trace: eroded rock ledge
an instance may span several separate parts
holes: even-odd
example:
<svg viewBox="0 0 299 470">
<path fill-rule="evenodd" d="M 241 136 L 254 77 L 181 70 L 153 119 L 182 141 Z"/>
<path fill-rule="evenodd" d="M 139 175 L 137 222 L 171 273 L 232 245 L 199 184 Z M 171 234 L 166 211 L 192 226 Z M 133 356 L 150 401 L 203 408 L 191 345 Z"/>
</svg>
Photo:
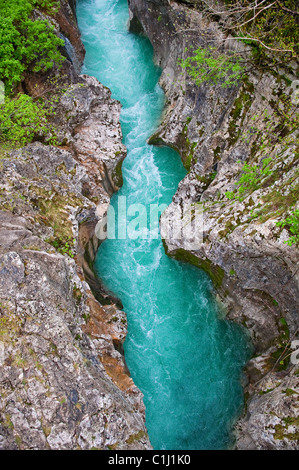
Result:
<svg viewBox="0 0 299 470">
<path fill-rule="evenodd" d="M 224 36 L 217 23 L 207 19 L 197 6 L 197 1 L 141 0 L 129 0 L 132 30 L 147 34 L 154 48 L 156 61 L 163 69 L 160 82 L 166 93 L 168 102 L 163 120 L 156 134 L 150 139 L 150 143 L 171 146 L 179 152 L 188 171 L 187 177 L 180 183 L 172 203 L 162 216 L 162 222 L 175 226 L 180 223 L 178 208 L 185 203 L 204 203 L 203 223 L 204 227 L 203 241 L 198 250 L 190 250 L 184 240 L 165 239 L 165 247 L 169 255 L 192 263 L 209 272 L 228 318 L 243 324 L 249 330 L 255 349 L 255 357 L 248 363 L 247 413 L 237 426 L 237 449 L 298 449 L 298 397 L 299 389 L 298 368 L 287 361 L 280 364 L 280 356 L 298 335 L 298 304 L 299 300 L 298 277 L 298 249 L 284 243 L 290 234 L 276 226 L 276 222 L 282 219 L 290 208 L 298 207 L 298 154 L 291 131 L 288 145 L 284 145 L 279 138 L 287 130 L 280 127 L 275 112 L 279 106 L 284 111 L 293 91 L 289 84 L 295 79 L 296 64 L 290 64 L 288 70 L 251 70 L 246 80 L 233 87 L 223 88 L 219 85 L 196 87 L 178 65 L 178 59 L 184 57 L 186 48 L 220 44 Z M 276 130 L 266 157 L 272 157 L 269 178 L 262 179 L 258 188 L 242 201 L 228 199 L 225 193 L 236 189 L 244 162 L 260 165 L 263 157 L 257 135 L 266 135 L 269 121 Z"/>
<path fill-rule="evenodd" d="M 101 221 L 113 192 L 122 184 L 121 165 L 126 154 L 119 123 L 120 103 L 111 99 L 109 90 L 92 77 L 78 76 L 70 61 L 65 61 L 61 75 L 57 76 L 64 88 L 53 117 L 58 130 L 58 145 L 54 147 L 36 142 L 18 150 L 2 153 L 0 170 L 0 449 L 151 449 L 144 423 L 145 418 L 142 394 L 133 383 L 125 364 L 122 347 L 127 331 L 126 315 L 121 311 L 119 302 L 102 288 L 93 273 L 92 264 L 99 242 L 95 235 L 95 226 Z M 52 21 L 59 32 L 71 40 L 79 62 L 84 58 L 84 49 L 80 40 L 74 13 L 67 2 L 63 0 L 61 10 Z M 27 74 L 23 84 L 27 92 L 40 94 L 53 77 Z"/>
</svg>

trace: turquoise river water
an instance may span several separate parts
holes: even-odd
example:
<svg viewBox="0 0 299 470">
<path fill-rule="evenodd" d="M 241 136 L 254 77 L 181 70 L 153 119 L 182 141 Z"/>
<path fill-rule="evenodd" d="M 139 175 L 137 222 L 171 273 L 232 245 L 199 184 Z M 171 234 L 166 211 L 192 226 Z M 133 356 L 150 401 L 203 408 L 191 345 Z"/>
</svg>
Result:
<svg viewBox="0 0 299 470">
<path fill-rule="evenodd" d="M 128 318 L 128 333 L 125 343 L 125 358 L 134 382 L 143 391 L 146 410 L 146 424 L 152 445 L 157 450 L 177 450 L 227 449 L 233 444 L 232 428 L 243 407 L 243 392 L 241 384 L 242 369 L 251 354 L 247 336 L 241 327 L 220 318 L 211 281 L 205 273 L 193 266 L 166 257 L 160 237 L 156 237 L 157 226 L 140 229 L 140 237 L 117 237 L 106 240 L 100 247 L 95 264 L 96 271 L 108 289 L 121 299 Z M 77 13 L 79 25 L 86 51 L 86 58 L 82 72 L 96 77 L 113 92 L 111 96 L 122 103 L 121 122 L 124 140 L 128 153 L 123 165 L 124 185 L 113 197 L 111 203 L 118 217 L 119 197 L 126 202 L 128 223 L 134 223 L 137 214 L 130 208 L 132 204 L 143 204 L 149 210 L 150 204 L 170 204 L 179 182 L 187 174 L 178 154 L 169 148 L 149 146 L 145 141 L 156 130 L 165 103 L 164 94 L 158 83 L 161 70 L 154 65 L 152 47 L 147 39 L 128 32 L 128 8 L 126 0 L 77 0 Z"/>
</svg>

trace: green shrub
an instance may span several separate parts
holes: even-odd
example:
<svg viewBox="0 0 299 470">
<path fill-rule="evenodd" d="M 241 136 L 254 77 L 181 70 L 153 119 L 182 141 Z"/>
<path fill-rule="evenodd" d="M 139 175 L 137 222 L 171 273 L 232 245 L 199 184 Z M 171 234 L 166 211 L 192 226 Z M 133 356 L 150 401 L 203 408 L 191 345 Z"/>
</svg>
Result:
<svg viewBox="0 0 299 470">
<path fill-rule="evenodd" d="M 276 223 L 277 226 L 282 227 L 286 227 L 292 235 L 289 239 L 284 242 L 291 246 L 294 244 L 299 244 L 299 209 L 295 209 L 297 210 L 292 211 L 290 217 L 289 215 L 286 219 Z"/>
<path fill-rule="evenodd" d="M 32 98 L 24 94 L 22 94 L 13 99 L 7 98 L 5 100 L 5 104 L 0 105 L 0 142 L 5 142 L 14 145 L 24 145 L 32 141 L 34 136 L 38 133 L 45 131 L 46 116 L 42 105 L 38 105 Z"/>
<path fill-rule="evenodd" d="M 271 171 L 268 166 L 272 159 L 271 157 L 270 157 L 263 160 L 261 168 L 259 165 L 249 165 L 245 162 L 242 170 L 242 174 L 238 182 L 239 188 L 238 190 L 240 194 L 242 194 L 249 190 L 255 190 L 257 189 L 262 178 L 270 175 Z"/>
<path fill-rule="evenodd" d="M 252 192 L 259 188 L 259 186 L 263 178 L 272 174 L 272 169 L 268 168 L 273 158 L 269 157 L 263 160 L 261 165 L 251 165 L 245 162 L 241 171 L 242 173 L 240 179 L 235 184 L 239 186 L 237 192 L 238 190 L 239 197 L 235 192 L 229 191 L 225 193 L 226 197 L 231 200 L 235 199 L 242 200 L 243 195 L 248 192 Z"/>
<path fill-rule="evenodd" d="M 10 93 L 14 86 L 18 84 L 22 79 L 25 71 L 29 69 L 36 72 L 48 70 L 53 67 L 54 62 L 60 65 L 64 59 L 58 49 L 58 47 L 63 45 L 63 41 L 54 34 L 54 27 L 50 25 L 47 20 L 37 19 L 33 20 L 31 17 L 34 7 L 41 7 L 48 10 L 53 8 L 57 3 L 52 1 L 40 0 L 1 0 L 0 7 L 0 79 L 5 82 L 6 92 Z"/>
<path fill-rule="evenodd" d="M 212 47 L 204 48 L 201 47 L 189 53 L 191 54 L 185 59 L 179 59 L 179 65 L 184 69 L 186 69 L 187 73 L 197 86 L 207 82 L 216 84 L 220 82 L 222 87 L 227 87 L 236 84 L 238 80 L 242 78 L 244 71 L 241 57 L 228 53 L 219 53 L 216 48 Z M 184 51 L 188 52 L 188 48 Z"/>
<path fill-rule="evenodd" d="M 76 240 L 75 238 L 71 238 L 70 236 L 66 236 L 65 238 L 48 239 L 45 240 L 46 242 L 51 244 L 58 252 L 64 255 L 68 255 L 69 257 L 74 258 L 74 253 L 73 251 L 75 246 Z"/>
<path fill-rule="evenodd" d="M 0 105 L 0 145 L 7 144 L 10 148 L 24 146 L 36 139 L 41 140 L 49 144 L 56 145 L 57 143 L 56 128 L 49 118 L 53 112 L 53 105 L 49 105 L 49 101 L 47 101 L 47 107 L 45 101 L 40 98 L 37 100 L 25 94 L 20 94 L 13 98 L 6 97 L 4 104 Z"/>
</svg>

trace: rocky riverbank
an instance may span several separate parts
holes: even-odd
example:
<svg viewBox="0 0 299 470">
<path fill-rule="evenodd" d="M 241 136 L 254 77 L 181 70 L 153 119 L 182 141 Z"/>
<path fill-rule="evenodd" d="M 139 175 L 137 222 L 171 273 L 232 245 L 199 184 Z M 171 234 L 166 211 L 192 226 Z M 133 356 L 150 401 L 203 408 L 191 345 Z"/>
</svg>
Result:
<svg viewBox="0 0 299 470">
<path fill-rule="evenodd" d="M 190 47 L 205 47 L 209 44 L 220 45 L 225 37 L 217 22 L 207 18 L 197 7 L 198 2 L 130 0 L 131 30 L 148 35 L 154 47 L 156 61 L 162 68 L 161 84 L 167 95 L 167 106 L 163 121 L 150 143 L 171 146 L 179 152 L 188 171 L 187 176 L 180 184 L 171 204 L 162 216 L 162 222 L 173 226 L 180 225 L 180 207 L 184 204 L 203 204 L 203 240 L 198 249 L 189 251 L 187 240 L 164 239 L 168 255 L 192 263 L 208 272 L 212 279 L 227 317 L 244 325 L 250 333 L 256 354 L 247 367 L 248 384 L 246 388 L 247 412 L 238 424 L 236 449 L 298 449 L 298 395 L 299 391 L 298 366 L 290 363 L 291 343 L 298 336 L 298 248 L 284 243 L 290 236 L 287 230 L 277 226 L 276 222 L 284 220 L 290 209 L 298 207 L 298 151 L 296 147 L 296 129 L 280 122 L 278 110 L 293 115 L 296 105 L 291 99 L 293 91 L 291 84 L 296 78 L 296 63 L 284 69 L 263 70 L 257 67 L 250 70 L 245 79 L 235 86 L 224 88 L 219 84 L 196 86 L 178 64 L 178 60 L 185 57 Z M 254 172 L 255 186 L 245 189 L 243 198 L 238 190 L 246 162 L 248 172 Z M 229 47 L 236 47 L 231 40 Z"/>
<path fill-rule="evenodd" d="M 1 149 L 0 174 L 0 393 L 0 449 L 149 449 L 150 445 L 144 424 L 144 407 L 141 394 L 129 376 L 123 356 L 123 344 L 126 334 L 126 318 L 119 301 L 106 292 L 95 277 L 92 266 L 99 242 L 95 235 L 95 228 L 105 214 L 112 194 L 122 184 L 121 165 L 126 154 L 119 124 L 120 104 L 110 98 L 110 91 L 93 78 L 77 74 L 85 54 L 75 19 L 75 1 L 60 0 L 61 8 L 54 16 L 48 18 L 65 42 L 63 67 L 47 73 L 27 73 L 19 89 L 31 96 L 41 96 L 49 91 L 58 98 L 53 101 L 57 146 L 46 145 L 42 136 L 28 146 L 15 150 Z M 212 38 L 222 41 L 224 37 L 217 23 L 207 19 L 196 7 L 197 1 L 176 2 L 165 0 L 130 0 L 131 29 L 146 34 L 154 46 L 156 60 L 163 69 L 161 81 L 168 100 L 163 122 L 151 142 L 157 144 L 166 144 L 178 150 L 188 171 L 162 220 L 178 224 L 176 208 L 183 203 L 204 203 L 204 237 L 199 249 L 190 251 L 184 241 L 165 239 L 165 246 L 169 255 L 190 262 L 208 271 L 227 317 L 243 324 L 250 332 L 255 348 L 255 356 L 247 366 L 247 411 L 236 427 L 236 449 L 298 449 L 298 369 L 285 355 L 298 330 L 298 249 L 284 243 L 290 235 L 287 230 L 277 226 L 276 222 L 284 219 L 290 207 L 296 207 L 298 195 L 298 156 L 292 137 L 294 130 L 281 128 L 277 108 L 289 112 L 290 84 L 295 78 L 293 64 L 286 70 L 251 70 L 246 81 L 230 88 L 203 85 L 197 88 L 177 64 L 189 45 L 204 45 Z M 268 136 L 267 173 L 256 173 L 257 187 L 240 200 L 236 191 L 245 163 L 262 167 L 263 153 L 261 135 Z M 36 18 L 46 14 L 35 11 Z M 269 121 L 275 132 L 269 133 Z"/>
<path fill-rule="evenodd" d="M 141 393 L 130 378 L 123 356 L 123 344 L 126 334 L 127 322 L 119 301 L 103 290 L 93 271 L 92 266 L 99 242 L 95 235 L 95 226 L 101 221 L 112 195 L 122 184 L 121 165 L 126 154 L 119 122 L 120 104 L 111 98 L 109 90 L 92 77 L 78 75 L 76 68 L 84 59 L 84 48 L 81 42 L 74 12 L 74 3 L 62 0 L 60 9 L 55 16 L 47 18 L 72 47 L 72 58 L 65 48 L 66 59 L 60 72 L 55 68 L 47 74 L 27 73 L 22 84 L 23 89 L 32 96 L 40 96 L 50 90 L 56 99 L 52 100 L 54 125 L 57 130 L 55 147 L 38 141 L 16 150 L 1 149 L 0 182 L 0 369 L 0 449 L 151 449 L 144 423 L 144 407 Z"/>
</svg>

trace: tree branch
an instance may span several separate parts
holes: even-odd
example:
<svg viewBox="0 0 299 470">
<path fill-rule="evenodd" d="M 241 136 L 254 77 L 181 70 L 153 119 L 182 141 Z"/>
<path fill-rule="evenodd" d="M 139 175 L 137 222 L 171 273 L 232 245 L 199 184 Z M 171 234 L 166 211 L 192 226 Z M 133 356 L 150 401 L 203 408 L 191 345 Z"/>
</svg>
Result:
<svg viewBox="0 0 299 470">
<path fill-rule="evenodd" d="M 274 2 L 258 11 L 259 12 L 255 13 L 253 17 L 246 21 L 241 24 L 238 24 L 234 27 L 239 28 L 240 28 L 246 24 L 250 22 L 254 21 L 255 18 L 261 13 L 267 9 L 275 5 L 276 1 L 274 1 Z"/>
<path fill-rule="evenodd" d="M 250 40 L 259 42 L 262 46 L 269 50 L 277 52 L 293 52 L 293 50 L 283 49 L 272 48 L 263 43 L 262 41 L 257 38 L 247 37 L 243 37 L 244 36 L 240 37 L 233 37 L 228 39 L 232 40 L 230 39 L 237 40 Z"/>
<path fill-rule="evenodd" d="M 276 2 L 282 10 L 283 10 L 295 15 L 299 15 L 299 12 L 297 11 L 296 11 L 289 9 L 282 5 L 280 1 L 278 0 L 276 0 Z"/>
</svg>

